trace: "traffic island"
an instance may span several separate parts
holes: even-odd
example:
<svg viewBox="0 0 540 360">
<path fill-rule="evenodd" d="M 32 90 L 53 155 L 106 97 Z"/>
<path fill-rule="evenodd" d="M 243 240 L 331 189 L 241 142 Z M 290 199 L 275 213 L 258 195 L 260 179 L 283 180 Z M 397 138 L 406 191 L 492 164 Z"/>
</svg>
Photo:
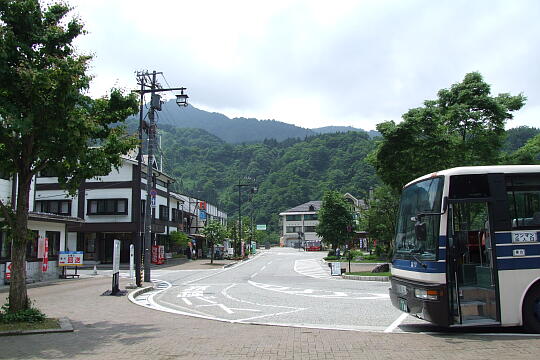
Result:
<svg viewBox="0 0 540 360">
<path fill-rule="evenodd" d="M 344 279 L 351 280 L 371 281 L 377 281 L 388 282 L 389 280 L 389 276 L 374 276 L 354 275 L 350 275 L 344 274 L 340 276 Z"/>
</svg>

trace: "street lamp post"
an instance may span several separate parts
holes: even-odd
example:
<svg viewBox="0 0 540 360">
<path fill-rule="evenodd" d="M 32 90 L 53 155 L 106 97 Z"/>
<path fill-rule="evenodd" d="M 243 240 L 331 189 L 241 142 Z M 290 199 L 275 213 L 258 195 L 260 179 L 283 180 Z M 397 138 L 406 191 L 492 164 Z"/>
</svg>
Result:
<svg viewBox="0 0 540 360">
<path fill-rule="evenodd" d="M 178 106 L 187 106 L 188 95 L 184 93 L 187 88 L 162 88 L 156 79 L 157 75 L 163 73 L 154 71 L 151 74 L 146 71 L 137 73 L 138 84 L 141 85 L 141 89 L 136 91 L 140 94 L 142 104 L 145 94 L 151 94 L 150 108 L 148 115 L 150 122 L 148 128 L 148 157 L 147 162 L 145 215 L 144 218 L 144 282 L 150 282 L 150 255 L 152 228 L 152 210 L 153 206 L 152 202 L 156 195 L 152 190 L 153 186 L 152 182 L 153 176 L 154 145 L 156 132 L 155 111 L 161 111 L 161 96 L 157 93 L 171 91 L 181 91 L 176 96 L 176 102 Z M 139 184 L 141 179 L 142 163 L 142 151 L 140 151 L 138 160 L 139 168 Z M 143 107 L 141 104 L 140 125 L 139 135 L 142 138 L 143 117 L 142 113 Z M 137 284 L 140 287 L 140 270 L 139 272 Z M 139 260 L 141 258 L 140 253 L 136 255 Z M 140 252 L 140 245 L 137 246 Z M 137 266 L 140 268 L 140 262 Z"/>
</svg>

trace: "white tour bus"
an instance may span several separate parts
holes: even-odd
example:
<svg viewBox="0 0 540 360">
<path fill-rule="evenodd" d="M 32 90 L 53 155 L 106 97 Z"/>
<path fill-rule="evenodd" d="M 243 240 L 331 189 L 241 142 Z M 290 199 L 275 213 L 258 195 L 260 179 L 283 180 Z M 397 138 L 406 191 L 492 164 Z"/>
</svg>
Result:
<svg viewBox="0 0 540 360">
<path fill-rule="evenodd" d="M 441 326 L 523 326 L 531 332 L 540 332 L 540 165 L 524 165 L 520 166 L 485 166 L 453 168 L 424 176 L 413 181 L 404 187 L 401 198 L 395 239 L 390 294 L 393 305 L 403 311 Z"/>
</svg>

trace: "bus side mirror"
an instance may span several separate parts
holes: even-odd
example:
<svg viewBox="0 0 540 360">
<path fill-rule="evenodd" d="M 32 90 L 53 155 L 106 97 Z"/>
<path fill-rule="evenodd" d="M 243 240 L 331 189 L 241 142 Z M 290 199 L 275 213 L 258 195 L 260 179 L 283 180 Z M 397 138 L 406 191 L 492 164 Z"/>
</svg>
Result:
<svg viewBox="0 0 540 360">
<path fill-rule="evenodd" d="M 425 242 L 427 238 L 427 231 L 426 224 L 418 220 L 415 224 L 415 234 L 418 242 Z"/>
</svg>

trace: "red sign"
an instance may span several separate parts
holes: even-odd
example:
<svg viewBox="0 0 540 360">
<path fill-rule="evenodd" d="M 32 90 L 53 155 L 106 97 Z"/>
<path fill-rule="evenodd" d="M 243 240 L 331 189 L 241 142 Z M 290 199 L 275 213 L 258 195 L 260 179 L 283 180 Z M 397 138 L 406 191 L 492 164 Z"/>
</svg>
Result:
<svg viewBox="0 0 540 360">
<path fill-rule="evenodd" d="M 7 262 L 6 265 L 6 270 L 5 274 L 6 280 L 10 280 L 11 278 L 12 263 L 11 262 Z"/>
<path fill-rule="evenodd" d="M 204 201 L 200 201 L 199 204 L 199 209 L 202 210 L 206 210 L 207 206 L 206 202 Z"/>
<path fill-rule="evenodd" d="M 48 269 L 48 238 L 44 238 L 44 251 L 42 265 L 42 272 L 46 272 Z"/>
<path fill-rule="evenodd" d="M 151 262 L 154 264 L 158 264 L 159 249 L 158 246 L 154 246 L 156 245 L 152 246 L 152 253 Z"/>
</svg>

